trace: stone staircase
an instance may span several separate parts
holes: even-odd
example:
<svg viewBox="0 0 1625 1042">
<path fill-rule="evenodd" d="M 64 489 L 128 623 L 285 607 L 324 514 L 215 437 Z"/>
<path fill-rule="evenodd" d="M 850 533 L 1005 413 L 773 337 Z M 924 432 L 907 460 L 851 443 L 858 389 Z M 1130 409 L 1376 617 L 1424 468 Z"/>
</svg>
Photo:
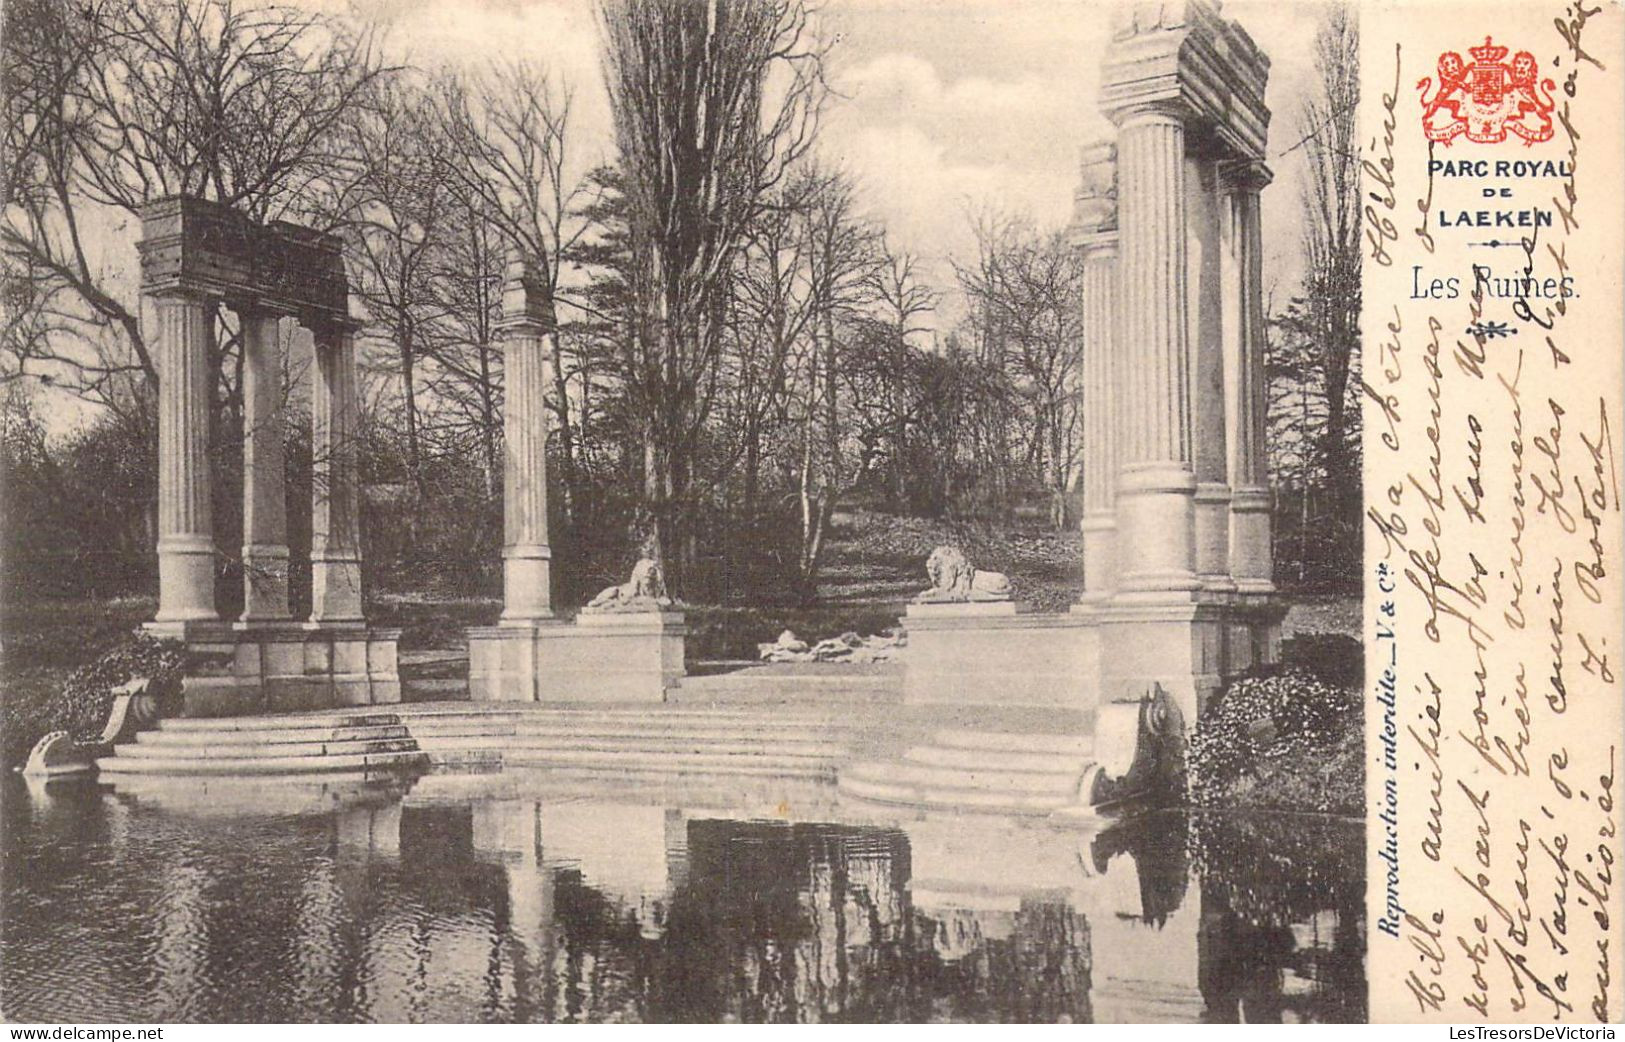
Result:
<svg viewBox="0 0 1625 1042">
<path fill-rule="evenodd" d="M 1080 784 L 1095 768 L 1093 736 L 963 728 L 935 730 L 925 742 L 909 747 L 900 758 L 857 762 L 839 772 L 840 795 L 863 802 L 928 811 L 966 811 L 1013 815 L 1046 816 L 1059 809 L 1077 805 Z"/>
<path fill-rule="evenodd" d="M 610 771 L 620 774 L 684 774 L 827 778 L 864 740 L 864 728 L 844 714 L 817 709 L 787 708 L 772 712 L 664 704 L 607 704 L 602 706 L 517 704 L 512 708 L 487 703 L 474 710 L 472 704 L 402 707 L 414 737 L 436 765 L 467 767 L 540 766 L 551 770 Z"/>
<path fill-rule="evenodd" d="M 725 663 L 702 663 L 668 692 L 668 702 L 681 705 L 743 706 L 780 704 L 810 707 L 838 705 L 851 707 L 892 705 L 903 701 L 902 670 L 898 664 L 786 663 L 729 662 Z"/>
<path fill-rule="evenodd" d="M 212 775 L 225 776 L 298 774 L 325 772 L 379 772 L 428 767 L 429 759 L 395 712 L 332 711 L 247 717 L 166 719 L 155 729 L 136 733 L 134 740 L 115 745 L 113 755 L 97 760 L 98 770 L 105 775 Z"/>
<path fill-rule="evenodd" d="M 257 775 L 426 769 L 436 767 L 488 770 L 512 766 L 544 767 L 555 772 L 611 772 L 619 776 L 652 775 L 750 776 L 828 780 L 855 751 L 871 748 L 871 729 L 840 708 L 775 707 L 771 710 L 649 704 L 564 705 L 435 702 L 402 704 L 384 712 L 338 710 L 314 713 L 226 718 L 163 720 L 157 729 L 141 732 L 97 763 L 107 775 Z"/>
</svg>

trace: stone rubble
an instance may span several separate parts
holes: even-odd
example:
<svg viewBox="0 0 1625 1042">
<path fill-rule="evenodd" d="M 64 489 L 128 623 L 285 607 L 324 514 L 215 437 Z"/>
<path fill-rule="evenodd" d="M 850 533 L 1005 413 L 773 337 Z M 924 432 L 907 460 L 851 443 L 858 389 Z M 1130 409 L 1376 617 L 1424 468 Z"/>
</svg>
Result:
<svg viewBox="0 0 1625 1042">
<path fill-rule="evenodd" d="M 829 638 L 810 645 L 790 630 L 784 630 L 774 642 L 757 644 L 759 658 L 765 662 L 820 662 L 871 663 L 897 660 L 899 649 L 907 645 L 907 633 L 901 626 L 870 637 L 864 637 L 850 631 L 833 638 Z"/>
</svg>

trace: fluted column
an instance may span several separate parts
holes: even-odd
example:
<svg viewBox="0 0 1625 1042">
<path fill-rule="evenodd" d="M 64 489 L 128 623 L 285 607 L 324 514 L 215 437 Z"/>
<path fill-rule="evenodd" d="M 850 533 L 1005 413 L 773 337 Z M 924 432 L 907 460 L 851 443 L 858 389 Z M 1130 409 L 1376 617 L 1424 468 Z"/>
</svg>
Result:
<svg viewBox="0 0 1625 1042">
<path fill-rule="evenodd" d="M 1085 570 L 1084 603 L 1108 598 L 1117 583 L 1115 489 L 1120 463 L 1118 431 L 1123 398 L 1118 392 L 1118 243 L 1116 233 L 1103 233 L 1090 237 L 1083 246 L 1083 329 L 1082 390 L 1086 463 L 1084 471 L 1084 515 L 1082 521 Z"/>
<path fill-rule="evenodd" d="M 314 328 L 315 376 L 312 391 L 312 624 L 359 624 L 363 622 L 359 517 L 359 478 L 357 465 L 358 397 L 353 330 L 345 323 L 324 323 Z"/>
<path fill-rule="evenodd" d="M 1232 496 L 1228 478 L 1224 359 L 1225 305 L 1223 230 L 1218 165 L 1209 154 L 1186 156 L 1188 338 L 1191 366 L 1192 462 L 1197 481 L 1194 518 L 1195 568 L 1205 591 L 1222 595 L 1236 591 L 1229 569 L 1229 519 Z M 1195 150 L 1210 154 L 1215 149 L 1210 140 Z"/>
<path fill-rule="evenodd" d="M 287 526 L 286 521 L 283 405 L 278 316 L 270 311 L 240 310 L 244 349 L 243 384 L 244 421 L 243 466 L 243 534 L 244 606 L 241 619 L 246 622 L 289 619 Z"/>
<path fill-rule="evenodd" d="M 1265 594 L 1273 591 L 1272 506 L 1267 454 L 1267 397 L 1262 289 L 1262 254 L 1259 193 L 1270 177 L 1265 167 L 1255 162 L 1233 170 L 1227 202 L 1229 240 L 1226 257 L 1233 270 L 1231 292 L 1235 300 L 1235 336 L 1227 339 L 1228 466 L 1233 494 L 1230 513 L 1230 569 L 1241 594 Z"/>
<path fill-rule="evenodd" d="M 501 329 L 504 345 L 504 583 L 505 605 L 501 621 L 516 624 L 552 617 L 546 447 L 548 420 L 545 398 L 548 379 L 545 337 L 552 332 L 551 312 L 541 279 L 533 266 L 518 260 L 510 263 L 504 287 Z"/>
<path fill-rule="evenodd" d="M 209 356 L 211 309 L 206 297 L 188 293 L 171 293 L 154 297 L 158 328 L 154 351 L 159 380 L 159 457 L 158 510 L 159 604 L 155 622 L 159 624 L 218 619 L 214 594 L 215 559 L 210 492 L 209 415 L 212 373 Z"/>
<path fill-rule="evenodd" d="M 1154 107 L 1123 113 L 1118 121 L 1119 208 L 1123 359 L 1120 384 L 1125 412 L 1117 497 L 1119 590 L 1123 593 L 1186 598 L 1201 585 L 1194 571 L 1194 497 L 1196 485 L 1191 452 L 1190 365 L 1185 291 L 1187 215 L 1185 176 L 1185 128 L 1180 114 L 1170 108 Z"/>
</svg>

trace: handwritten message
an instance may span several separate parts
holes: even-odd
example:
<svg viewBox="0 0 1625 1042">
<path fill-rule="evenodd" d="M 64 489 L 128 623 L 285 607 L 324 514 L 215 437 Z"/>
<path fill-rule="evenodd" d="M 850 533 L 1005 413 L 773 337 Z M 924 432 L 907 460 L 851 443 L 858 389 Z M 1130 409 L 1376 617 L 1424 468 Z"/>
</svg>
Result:
<svg viewBox="0 0 1625 1042">
<path fill-rule="evenodd" d="M 1417 3 L 1372 8 L 1362 14 L 1363 281 L 1369 859 L 1371 1019 L 1599 1023 L 1621 1017 L 1620 778 L 1625 700 L 1620 684 L 1625 520 L 1621 515 L 1622 234 L 1622 8 L 1584 1 L 1566 4 L 1489 4 L 1444 10 Z"/>
</svg>

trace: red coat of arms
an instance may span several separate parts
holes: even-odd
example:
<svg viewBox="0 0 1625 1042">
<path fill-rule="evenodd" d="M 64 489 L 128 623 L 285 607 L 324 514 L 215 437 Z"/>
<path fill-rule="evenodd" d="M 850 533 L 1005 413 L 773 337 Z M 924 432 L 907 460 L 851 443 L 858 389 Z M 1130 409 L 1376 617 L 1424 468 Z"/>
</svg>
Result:
<svg viewBox="0 0 1625 1042">
<path fill-rule="evenodd" d="M 1423 106 L 1422 125 L 1428 139 L 1450 145 L 1458 135 L 1479 143 L 1499 143 L 1505 141 L 1509 131 L 1523 140 L 1526 146 L 1551 139 L 1554 133 L 1551 92 L 1555 88 L 1552 79 L 1537 80 L 1538 66 L 1531 52 L 1519 51 L 1508 64 L 1505 59 L 1509 51 L 1487 37 L 1483 45 L 1469 49 L 1474 61 L 1467 65 L 1457 52 L 1445 52 L 1438 60 L 1439 83 L 1430 96 L 1432 77 L 1425 77 L 1417 84 Z"/>
</svg>

